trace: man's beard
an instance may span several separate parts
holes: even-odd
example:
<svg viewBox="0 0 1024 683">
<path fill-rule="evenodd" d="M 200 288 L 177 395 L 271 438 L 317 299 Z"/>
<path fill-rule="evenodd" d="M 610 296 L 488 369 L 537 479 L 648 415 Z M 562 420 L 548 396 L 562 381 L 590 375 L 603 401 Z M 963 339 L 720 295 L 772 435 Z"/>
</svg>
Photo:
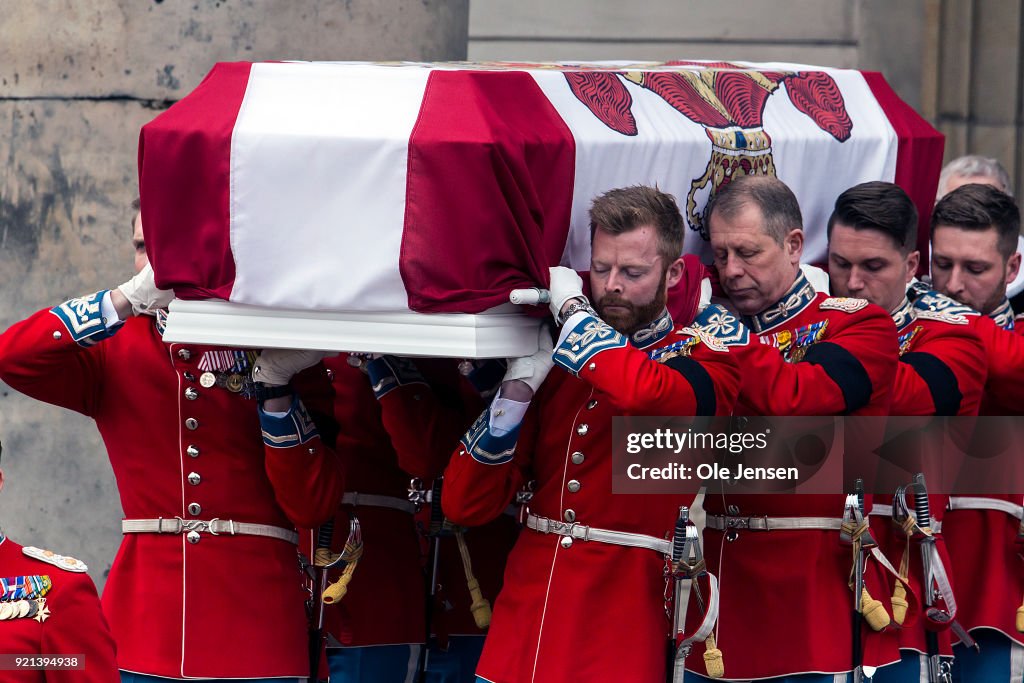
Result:
<svg viewBox="0 0 1024 683">
<path fill-rule="evenodd" d="M 655 296 L 651 301 L 640 304 L 636 304 L 609 292 L 594 304 L 600 318 L 624 335 L 630 335 L 654 321 L 665 309 L 667 298 L 666 285 L 667 269 L 662 274 Z M 613 306 L 621 306 L 627 309 L 609 312 L 606 307 Z"/>
</svg>

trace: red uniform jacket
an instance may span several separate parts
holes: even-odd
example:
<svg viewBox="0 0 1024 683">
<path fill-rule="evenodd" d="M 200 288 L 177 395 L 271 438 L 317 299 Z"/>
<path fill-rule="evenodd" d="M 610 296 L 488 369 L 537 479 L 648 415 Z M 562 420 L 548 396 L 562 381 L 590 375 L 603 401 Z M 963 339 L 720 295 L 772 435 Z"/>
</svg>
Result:
<svg viewBox="0 0 1024 683">
<path fill-rule="evenodd" d="M 717 643 L 723 654 L 727 677 L 740 679 L 771 677 L 813 672 L 851 671 L 851 627 L 852 593 L 847 584 L 853 562 L 850 546 L 841 543 L 839 531 L 822 530 L 724 531 L 706 528 L 704 535 L 709 570 L 719 576 L 721 601 Z M 885 415 L 889 408 L 897 360 L 896 328 L 885 310 L 858 299 L 831 298 L 816 292 L 801 273 L 780 303 L 745 321 L 758 336 L 738 354 L 745 374 L 739 402 L 747 414 L 774 415 Z M 732 495 L 708 491 L 703 504 L 708 515 L 842 518 L 845 499 L 843 495 Z M 865 664 L 879 665 L 899 658 L 895 637 L 879 637 L 864 627 Z M 875 562 L 869 563 L 866 579 L 873 598 L 885 600 L 890 589 Z M 688 667 L 704 673 L 700 646 L 688 661 Z M 872 501 L 869 495 L 864 508 L 869 511 Z"/>
<path fill-rule="evenodd" d="M 897 328 L 900 358 L 894 390 L 892 414 L 899 416 L 953 415 L 967 416 L 976 415 L 980 406 L 987 368 L 981 340 L 970 328 L 966 318 L 945 312 L 913 307 L 906 298 L 892 315 Z M 872 532 L 886 556 L 896 565 L 907 551 L 906 534 L 893 523 L 891 516 L 873 514 L 871 518 Z M 925 620 L 921 619 L 916 624 L 900 630 L 900 647 L 926 653 Z M 919 588 L 923 578 L 919 538 L 909 544 L 910 578 Z M 948 499 L 947 495 L 930 495 L 929 500 L 934 530 L 939 528 Z M 925 457 L 943 457 L 944 435 L 938 434 L 935 442 L 919 449 Z M 949 578 L 953 581 L 953 573 L 942 533 L 935 533 L 936 544 Z M 939 636 L 940 653 L 951 654 L 950 631 L 944 630 Z M 875 496 L 875 508 L 884 507 L 890 513 L 893 496 Z M 942 295 L 922 289 L 910 293 L 915 297 L 926 294 L 937 299 Z M 906 484 L 906 470 L 902 468 L 897 475 L 903 479 L 892 485 Z M 952 430 L 961 425 L 950 424 Z"/>
<path fill-rule="evenodd" d="M 408 511 L 369 505 L 342 505 L 336 513 L 333 547 L 339 551 L 346 540 L 351 513 L 355 513 L 362 528 L 364 551 L 343 600 L 325 609 L 326 629 L 343 645 L 357 646 L 420 643 L 425 641 L 424 615 L 425 609 L 423 563 L 418 535 L 408 496 L 410 474 L 403 470 L 382 418 L 382 413 L 366 373 L 348 363 L 349 355 L 343 354 L 326 361 L 332 374 L 336 398 L 334 409 L 340 428 L 336 450 L 347 466 L 347 483 L 351 494 L 386 496 L 409 505 Z"/>
<path fill-rule="evenodd" d="M 402 468 L 420 478 L 428 488 L 432 480 L 442 475 L 451 447 L 472 423 L 485 404 L 478 391 L 458 370 L 455 361 L 421 359 L 414 362 L 418 377 L 396 377 L 391 387 L 377 393 L 380 402 L 382 418 Z M 456 539 L 450 535 L 442 535 L 438 541 L 439 556 L 433 608 L 431 612 L 432 634 L 438 637 L 442 648 L 447 635 L 482 635 L 487 632 L 477 627 L 470 607 L 472 602 Z M 478 581 L 483 597 L 492 603 L 500 590 L 506 561 L 519 533 L 518 522 L 508 514 L 502 514 L 491 522 L 466 531 L 464 535 L 475 577 Z M 503 369 L 487 364 L 476 373 L 491 371 L 493 383 L 499 382 Z M 430 506 L 420 511 L 418 522 L 422 528 L 429 528 Z M 427 573 L 433 575 L 433 564 L 428 562 Z"/>
<path fill-rule="evenodd" d="M 965 324 L 980 340 L 987 365 L 986 381 L 980 411 L 981 415 L 1016 415 L 1022 413 L 1024 404 L 1024 343 L 1019 330 L 1015 330 L 1013 317 L 1001 312 L 1002 307 L 993 312 L 994 317 L 985 316 L 970 308 L 933 291 L 927 291 L 926 285 L 917 285 L 918 294 L 913 303 L 915 314 L 941 314 L 947 320 L 959 325 Z"/>
<path fill-rule="evenodd" d="M 603 529 L 667 538 L 682 505 L 691 503 L 689 495 L 611 495 L 612 417 L 619 415 L 710 415 L 731 413 L 739 385 L 739 373 L 729 345 L 742 339 L 742 327 L 722 308 L 710 305 L 689 327 L 673 323 L 667 314 L 628 339 L 598 319 L 584 315 L 554 352 L 556 365 L 533 400 L 520 429 L 502 437 L 491 434 L 486 410 L 466 435 L 445 472 L 444 513 L 457 524 L 476 525 L 495 518 L 504 510 L 527 476 L 537 479 L 530 510 L 545 518 Z M 582 681 L 663 681 L 669 624 L 664 605 L 664 558 L 652 550 L 584 541 L 563 545 L 565 538 L 524 529 L 511 554 L 478 671 L 485 680 L 503 683 Z M 708 321 L 719 315 L 717 327 Z"/>
<path fill-rule="evenodd" d="M 741 412 L 756 415 L 887 415 L 890 406 L 893 377 L 897 360 L 893 322 L 884 310 L 861 299 L 833 298 L 815 291 L 801 272 L 789 292 L 774 306 L 756 316 L 742 319 L 757 337 L 743 351 L 744 380 L 739 401 Z"/>
<path fill-rule="evenodd" d="M 1015 629 L 1015 615 L 1024 594 L 1024 562 L 1021 558 L 1020 519 L 1000 510 L 952 509 L 945 513 L 942 532 L 950 555 L 954 575 L 958 577 L 957 590 L 960 623 L 967 629 L 990 628 L 997 630 L 1019 643 L 1024 644 L 1024 635 Z M 951 306 L 919 298 L 914 307 L 924 306 L 967 318 L 971 327 L 982 340 L 988 365 L 988 377 L 981 409 L 982 415 L 1020 415 L 1024 404 L 1024 341 L 1005 305 L 993 312 L 995 317 L 983 316 L 965 306 Z M 1021 506 L 1024 498 L 1023 494 L 989 494 L 981 497 Z"/>
<path fill-rule="evenodd" d="M 2 679 L 9 683 L 63 682 L 74 683 L 117 683 L 120 679 L 115 658 L 115 645 L 102 613 L 94 584 L 80 563 L 75 571 L 65 570 L 59 560 L 52 563 L 25 555 L 21 546 L 0 534 L 0 575 L 6 582 L 26 576 L 48 577 L 52 587 L 43 597 L 45 607 L 36 611 L 37 616 L 0 620 L 0 653 L 13 656 L 78 657 L 84 668 L 39 670 L 13 668 L 14 662 L 6 661 Z"/>
<path fill-rule="evenodd" d="M 982 342 L 965 317 L 942 312 L 913 308 L 907 299 L 892 315 L 897 328 L 900 359 L 893 394 L 892 415 L 902 416 L 921 415 L 976 415 L 980 407 L 988 367 Z M 930 296 L 941 296 L 931 291 Z"/>
<path fill-rule="evenodd" d="M 286 419 L 263 421 L 262 429 L 287 447 L 270 447 L 263 442 L 256 402 L 217 386 L 203 388 L 198 364 L 208 346 L 163 343 L 153 317 L 130 318 L 112 337 L 96 319 L 101 293 L 37 313 L 0 334 L 0 378 L 26 395 L 93 417 L 106 445 L 126 519 L 229 520 L 288 528 L 318 524 L 335 510 L 342 491 L 342 470 L 332 450 L 325 449 L 300 402 Z M 267 677 L 308 675 L 307 632 L 302 581 L 294 544 L 274 538 L 201 534 L 198 543 L 187 542 L 185 534 L 138 533 L 125 535 L 103 592 L 103 609 L 117 644 L 120 669 L 165 677 Z M 329 396 L 326 374 L 322 367 L 315 375 Z M 226 637 L 246 647 L 226 647 Z"/>
</svg>

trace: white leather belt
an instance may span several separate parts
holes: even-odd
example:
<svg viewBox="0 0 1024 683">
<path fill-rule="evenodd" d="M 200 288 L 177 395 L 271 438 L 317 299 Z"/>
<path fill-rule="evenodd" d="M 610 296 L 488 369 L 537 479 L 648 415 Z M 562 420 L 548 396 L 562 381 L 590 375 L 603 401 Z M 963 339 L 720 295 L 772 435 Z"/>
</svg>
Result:
<svg viewBox="0 0 1024 683">
<path fill-rule="evenodd" d="M 575 523 L 561 522 L 530 513 L 527 518 L 526 523 L 527 527 L 540 533 L 560 535 L 583 541 L 595 541 L 608 544 L 654 550 L 660 554 L 667 555 L 671 553 L 671 541 L 643 534 L 616 531 L 597 528 Z"/>
<path fill-rule="evenodd" d="M 717 530 L 747 530 L 760 531 L 783 530 L 840 530 L 842 526 L 842 518 L 814 517 L 779 517 L 757 516 L 747 517 L 741 516 L 707 515 L 706 520 L 706 527 Z"/>
<path fill-rule="evenodd" d="M 870 515 L 877 516 L 892 517 L 892 510 L 891 506 L 882 504 L 874 504 L 869 512 Z M 941 533 L 942 524 L 941 520 L 932 519 L 930 529 L 936 533 Z M 916 519 L 916 514 L 911 510 L 909 514 Z"/>
<path fill-rule="evenodd" d="M 416 506 L 410 501 L 395 497 L 390 496 L 350 492 L 344 494 L 341 503 L 345 505 L 388 508 L 412 514 L 416 512 Z"/>
<path fill-rule="evenodd" d="M 140 533 L 177 534 L 195 532 L 204 532 L 213 535 L 247 535 L 267 537 L 285 541 L 297 545 L 299 537 L 296 531 L 274 526 L 215 519 L 207 521 L 201 520 L 185 520 L 179 517 L 146 519 L 122 519 L 122 534 Z"/>
<path fill-rule="evenodd" d="M 1024 507 L 1005 500 L 982 497 L 960 497 L 958 496 L 949 498 L 948 510 L 993 510 L 1003 512 L 1020 520 L 1024 517 Z"/>
</svg>

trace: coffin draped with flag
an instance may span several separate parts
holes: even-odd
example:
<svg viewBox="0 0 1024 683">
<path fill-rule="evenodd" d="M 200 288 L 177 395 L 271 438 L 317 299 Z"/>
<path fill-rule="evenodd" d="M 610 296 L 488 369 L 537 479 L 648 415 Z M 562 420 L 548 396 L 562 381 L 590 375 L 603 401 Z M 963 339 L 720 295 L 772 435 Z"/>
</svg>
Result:
<svg viewBox="0 0 1024 683">
<path fill-rule="evenodd" d="M 169 332 L 196 341 L 236 345 L 285 346 L 476 356 L 532 351 L 523 316 L 506 305 L 511 288 L 546 286 L 548 266 L 562 264 L 582 270 L 589 266 L 589 205 L 593 197 L 611 188 L 640 183 L 656 185 L 676 197 L 687 221 L 686 251 L 707 255 L 701 216 L 709 196 L 743 173 L 773 173 L 794 189 L 803 210 L 807 235 L 805 261 L 823 262 L 826 251 L 825 225 L 837 194 L 859 182 L 882 179 L 899 183 L 915 201 L 922 216 L 918 244 L 924 246 L 942 155 L 944 138 L 895 95 L 880 74 L 800 65 L 681 61 L 664 63 L 515 64 L 511 63 L 219 63 L 193 92 L 142 128 L 139 156 L 143 222 L 158 285 L 177 291 Z M 430 328 L 455 324 L 471 331 L 462 341 L 432 336 Z M 175 315 L 198 315 L 199 325 L 174 332 Z M 482 330 L 506 346 L 487 348 Z M 261 320 L 254 327 L 243 324 L 252 314 Z"/>
</svg>

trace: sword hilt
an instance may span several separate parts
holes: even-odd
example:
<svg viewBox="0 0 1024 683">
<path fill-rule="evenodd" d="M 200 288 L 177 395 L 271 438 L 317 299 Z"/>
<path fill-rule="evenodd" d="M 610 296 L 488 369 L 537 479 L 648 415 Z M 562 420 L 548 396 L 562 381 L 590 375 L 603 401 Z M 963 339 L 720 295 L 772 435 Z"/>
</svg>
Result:
<svg viewBox="0 0 1024 683">
<path fill-rule="evenodd" d="M 319 527 L 317 539 L 317 548 L 329 548 L 333 537 L 334 525 L 334 520 L 332 519 L 326 522 Z"/>
<path fill-rule="evenodd" d="M 429 533 L 434 534 L 440 534 L 444 526 L 444 517 L 441 505 L 441 494 L 443 482 L 443 477 L 438 477 L 434 479 L 431 489 Z"/>
<path fill-rule="evenodd" d="M 915 498 L 914 502 L 915 512 L 918 526 L 922 528 L 926 527 L 930 527 L 930 510 L 926 485 L 923 472 L 914 475 Z"/>
<path fill-rule="evenodd" d="M 686 533 L 686 529 L 688 521 L 688 508 L 682 505 L 679 509 L 679 515 L 675 524 L 672 548 L 672 559 L 674 565 L 678 565 L 682 557 L 685 547 Z"/>
</svg>

